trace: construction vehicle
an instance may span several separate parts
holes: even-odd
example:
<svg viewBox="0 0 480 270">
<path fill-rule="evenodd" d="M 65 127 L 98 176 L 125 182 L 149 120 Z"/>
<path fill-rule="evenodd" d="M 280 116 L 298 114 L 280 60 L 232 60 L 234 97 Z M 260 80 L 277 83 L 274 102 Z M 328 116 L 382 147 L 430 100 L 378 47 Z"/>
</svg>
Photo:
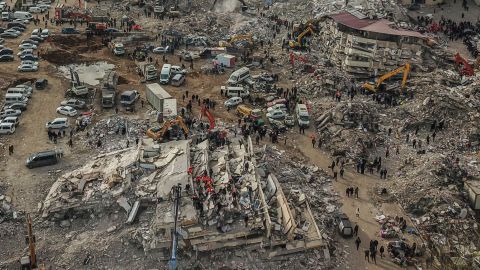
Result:
<svg viewBox="0 0 480 270">
<path fill-rule="evenodd" d="M 406 84 L 411 67 L 409 63 L 406 63 L 405 65 L 398 68 L 378 78 L 376 82 L 367 82 L 362 85 L 363 88 L 372 92 L 376 92 L 379 90 L 385 90 L 385 85 L 382 83 L 386 80 L 402 72 L 403 72 L 403 77 L 401 87 L 402 90 L 404 90 L 406 86 Z"/>
<path fill-rule="evenodd" d="M 209 121 L 209 131 L 210 131 L 215 128 L 215 120 L 213 115 L 204 105 L 201 110 L 201 116 L 206 116 Z"/>
<path fill-rule="evenodd" d="M 469 64 L 468 61 L 461 57 L 459 53 L 456 53 L 454 57 L 454 60 L 457 66 L 461 66 L 461 70 L 459 67 L 459 74 L 462 76 L 472 76 L 474 75 L 474 71 L 472 65 Z"/>
<path fill-rule="evenodd" d="M 166 121 L 161 128 L 149 128 L 146 133 L 147 136 L 157 141 L 162 141 L 167 137 L 166 139 L 169 139 L 170 135 L 166 136 L 168 131 L 171 127 L 178 126 L 183 130 L 185 138 L 187 137 L 189 133 L 189 129 L 188 128 L 184 122 L 182 117 L 178 115 L 175 119 Z"/>
<path fill-rule="evenodd" d="M 306 43 L 304 39 L 305 35 L 309 34 L 313 35 L 314 33 L 313 29 L 309 26 L 295 38 L 293 34 L 292 37 L 293 39 L 289 41 L 289 46 L 294 49 L 303 48 L 307 47 L 306 46 Z"/>
<path fill-rule="evenodd" d="M 105 108 L 110 108 L 115 106 L 115 100 L 117 88 L 118 80 L 118 74 L 114 71 L 107 71 L 102 80 L 101 85 L 101 97 L 102 107 Z"/>
<path fill-rule="evenodd" d="M 75 72 L 71 66 L 69 69 L 70 70 L 71 80 L 71 88 L 67 89 L 66 93 L 65 94 L 66 97 L 73 97 L 71 96 L 79 97 L 87 95 L 89 92 L 87 86 L 80 82 L 78 74 L 76 71 Z"/>
<path fill-rule="evenodd" d="M 248 34 L 244 35 L 235 35 L 231 37 L 228 41 L 220 41 L 219 44 L 220 47 L 236 47 L 236 43 L 245 42 L 246 42 L 248 46 L 252 46 L 254 43 L 253 38 L 251 34 Z"/>
<path fill-rule="evenodd" d="M 41 270 L 45 270 L 45 266 L 42 264 L 38 264 L 37 259 L 35 242 L 36 244 L 36 238 L 33 233 L 32 222 L 30 215 L 27 214 L 26 219 L 27 231 L 26 240 L 26 244 L 28 244 L 28 247 L 29 255 L 25 256 L 20 259 L 21 267 L 21 269 L 30 270 L 36 269 Z"/>
<path fill-rule="evenodd" d="M 158 75 L 157 70 L 154 64 L 144 61 L 143 62 L 139 61 L 135 61 L 137 67 L 137 71 L 139 75 L 143 76 L 145 81 L 150 81 L 154 80 L 158 78 Z"/>
<path fill-rule="evenodd" d="M 177 224 L 179 208 L 181 196 L 181 185 L 179 182 L 178 185 L 172 187 L 172 189 L 174 196 L 175 203 L 174 204 L 174 229 L 172 233 L 172 234 L 171 256 L 168 265 L 169 270 L 176 270 L 177 268 L 177 256 L 178 238 L 179 234 L 177 231 Z"/>
</svg>

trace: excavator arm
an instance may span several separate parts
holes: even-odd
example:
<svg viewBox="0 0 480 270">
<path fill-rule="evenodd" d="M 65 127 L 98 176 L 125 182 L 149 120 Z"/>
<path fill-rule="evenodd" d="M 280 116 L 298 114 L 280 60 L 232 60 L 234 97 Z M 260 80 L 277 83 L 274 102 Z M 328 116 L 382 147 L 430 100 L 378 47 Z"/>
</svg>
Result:
<svg viewBox="0 0 480 270">
<path fill-rule="evenodd" d="M 311 27 L 307 27 L 307 29 L 300 34 L 297 38 L 297 42 L 301 45 L 302 43 L 302 39 L 306 34 L 311 33 L 313 35 L 314 33 Z"/>
<path fill-rule="evenodd" d="M 367 82 L 362 86 L 366 89 L 372 92 L 376 92 L 380 87 L 384 81 L 402 72 L 403 72 L 403 77 L 401 86 L 403 90 L 406 86 L 406 84 L 411 67 L 409 63 L 406 63 L 405 65 L 387 73 L 383 75 L 373 84 Z"/>
<path fill-rule="evenodd" d="M 189 130 L 184 121 L 183 122 L 183 118 L 179 116 L 177 116 L 176 121 L 177 124 L 182 128 L 186 135 L 187 134 L 188 136 Z"/>
</svg>

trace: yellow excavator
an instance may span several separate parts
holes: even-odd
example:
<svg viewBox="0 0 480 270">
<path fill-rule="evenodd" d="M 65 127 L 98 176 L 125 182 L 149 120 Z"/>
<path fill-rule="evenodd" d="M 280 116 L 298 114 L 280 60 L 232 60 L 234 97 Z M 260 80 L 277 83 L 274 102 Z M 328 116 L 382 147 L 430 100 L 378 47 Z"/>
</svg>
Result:
<svg viewBox="0 0 480 270">
<path fill-rule="evenodd" d="M 293 39 L 289 41 L 289 46 L 292 48 L 298 48 L 305 47 L 305 44 L 303 44 L 302 40 L 305 35 L 309 33 L 313 35 L 314 33 L 312 27 L 308 26 L 304 31 L 297 36 L 296 40 Z"/>
<path fill-rule="evenodd" d="M 176 125 L 180 126 L 183 130 L 186 137 L 189 133 L 189 130 L 182 118 L 181 116 L 177 116 L 176 119 L 166 121 L 162 127 L 160 128 L 149 128 L 146 133 L 147 136 L 157 141 L 162 141 L 164 137 L 165 134 L 170 127 Z"/>
<path fill-rule="evenodd" d="M 236 41 L 247 41 L 249 44 L 249 46 L 253 45 L 253 39 L 251 34 L 247 34 L 245 35 L 235 35 L 231 37 L 228 41 L 221 41 L 219 42 L 219 46 L 224 47 L 233 47 Z"/>
<path fill-rule="evenodd" d="M 383 82 L 388 79 L 402 72 L 403 72 L 403 78 L 401 86 L 402 90 L 404 90 L 406 86 L 406 84 L 411 67 L 409 63 L 406 63 L 405 65 L 398 68 L 378 78 L 376 82 L 368 82 L 364 83 L 362 87 L 372 92 L 377 92 L 381 87 Z"/>
</svg>

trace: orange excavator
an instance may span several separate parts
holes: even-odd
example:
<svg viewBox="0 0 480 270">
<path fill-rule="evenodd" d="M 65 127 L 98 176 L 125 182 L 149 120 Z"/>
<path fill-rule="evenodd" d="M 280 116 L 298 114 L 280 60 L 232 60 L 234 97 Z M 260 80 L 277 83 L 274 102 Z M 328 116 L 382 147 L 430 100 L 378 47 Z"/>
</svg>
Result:
<svg viewBox="0 0 480 270">
<path fill-rule="evenodd" d="M 209 131 L 210 131 L 215 128 L 215 120 L 213 115 L 204 105 L 201 110 L 201 116 L 206 116 L 208 118 L 209 122 Z"/>
<path fill-rule="evenodd" d="M 147 136 L 157 141 L 163 141 L 165 135 L 167 131 L 171 127 L 177 125 L 181 127 L 186 137 L 189 133 L 189 129 L 185 124 L 182 117 L 177 115 L 176 119 L 170 120 L 165 122 L 163 126 L 160 128 L 149 128 L 146 133 Z"/>
<path fill-rule="evenodd" d="M 383 82 L 388 79 L 402 72 L 403 72 L 403 77 L 401 87 L 403 91 L 406 87 L 406 84 L 411 67 L 409 63 L 406 63 L 405 65 L 398 68 L 385 74 L 379 78 L 378 78 L 376 82 L 367 82 L 363 84 L 363 88 L 372 92 L 376 92 L 381 89 L 383 88 Z"/>
<path fill-rule="evenodd" d="M 454 57 L 454 60 L 457 66 L 462 66 L 460 70 L 459 68 L 459 72 L 461 76 L 472 76 L 474 75 L 474 71 L 472 66 L 468 63 L 469 62 L 462 57 L 461 57 L 459 53 L 456 53 Z"/>
</svg>

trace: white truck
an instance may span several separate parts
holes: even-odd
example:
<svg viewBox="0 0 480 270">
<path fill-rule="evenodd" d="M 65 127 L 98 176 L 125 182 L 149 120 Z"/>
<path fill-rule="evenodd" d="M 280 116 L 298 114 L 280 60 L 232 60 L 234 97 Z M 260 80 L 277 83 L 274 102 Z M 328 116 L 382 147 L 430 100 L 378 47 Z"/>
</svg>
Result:
<svg viewBox="0 0 480 270">
<path fill-rule="evenodd" d="M 146 90 L 145 92 L 147 101 L 159 112 L 163 112 L 164 106 L 164 100 L 168 99 L 172 99 L 172 96 L 166 91 L 157 83 L 152 83 L 154 84 L 147 84 L 146 86 Z"/>
<path fill-rule="evenodd" d="M 145 61 L 141 62 L 136 62 L 137 68 L 139 75 L 143 76 L 145 81 L 149 81 L 156 80 L 158 77 L 158 73 L 156 67 L 152 64 Z"/>
<path fill-rule="evenodd" d="M 113 50 L 114 55 L 119 56 L 121 56 L 125 54 L 125 48 L 123 44 L 124 43 L 115 43 L 113 46 L 112 52 Z"/>
<path fill-rule="evenodd" d="M 101 84 L 101 95 L 102 107 L 105 108 L 111 108 L 115 106 L 115 100 L 117 88 L 118 78 L 118 74 L 114 71 L 107 71 L 107 72 L 103 78 Z"/>
</svg>

